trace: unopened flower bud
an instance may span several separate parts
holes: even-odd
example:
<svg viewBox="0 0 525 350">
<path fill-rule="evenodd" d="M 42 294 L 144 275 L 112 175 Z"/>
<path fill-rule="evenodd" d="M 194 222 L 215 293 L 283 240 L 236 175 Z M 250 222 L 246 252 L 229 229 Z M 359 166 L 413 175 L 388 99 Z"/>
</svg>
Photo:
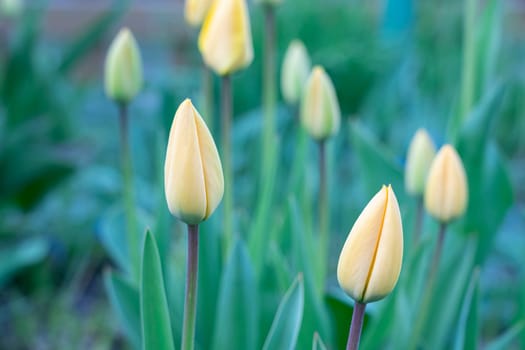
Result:
<svg viewBox="0 0 525 350">
<path fill-rule="evenodd" d="M 184 14 L 186 22 L 192 26 L 196 27 L 201 25 L 212 2 L 212 0 L 186 0 L 185 5 L 185 10 Z"/>
<path fill-rule="evenodd" d="M 468 186 L 464 166 L 459 156 L 454 148 L 450 145 L 444 145 L 439 151 L 432 163 L 427 179 L 424 198 L 426 210 L 435 218 L 444 223 L 448 222 L 464 214 L 467 205 L 468 197 Z"/>
<path fill-rule="evenodd" d="M 172 214 L 187 224 L 196 224 L 208 218 L 220 203 L 224 190 L 224 183 L 222 167 L 217 149 L 211 134 L 202 118 L 188 98 L 177 109 L 170 131 L 166 155 L 164 175 L 165 183 L 165 194 L 169 209 Z"/>
<path fill-rule="evenodd" d="M 425 185 L 428 172 L 433 159 L 436 153 L 435 147 L 429 135 L 425 129 L 419 129 L 415 134 L 410 144 L 408 151 L 405 169 L 405 184 L 406 190 L 409 194 L 421 196 L 425 189 Z"/>
<path fill-rule="evenodd" d="M 140 52 L 136 41 L 131 32 L 128 28 L 122 28 L 112 43 L 107 54 L 105 64 L 105 89 L 107 96 L 116 101 L 122 103 L 126 103 L 132 100 L 140 90 L 142 86 L 142 65 Z"/>
<path fill-rule="evenodd" d="M 323 68 L 319 66 L 315 66 L 312 71 L 307 81 L 301 104 L 301 120 L 302 124 L 311 136 L 318 141 L 324 140 L 333 135 L 339 130 L 340 124 L 340 109 L 336 94 L 332 82 Z"/>
<path fill-rule="evenodd" d="M 249 14 L 245 0 L 214 0 L 206 16 L 199 36 L 198 43 L 199 49 L 203 57 L 205 63 L 214 70 L 217 74 L 222 75 L 230 74 L 247 66 L 253 61 L 253 48 Z"/>
<path fill-rule="evenodd" d="M 306 49 L 302 42 L 298 40 L 294 40 L 290 44 L 285 54 L 281 70 L 281 90 L 285 101 L 294 106 L 301 98 L 311 67 L 310 60 Z"/>
<path fill-rule="evenodd" d="M 337 270 L 337 278 L 342 289 L 357 302 L 366 303 L 375 301 L 383 298 L 391 292 L 396 285 L 401 269 L 403 250 L 403 233 L 401 217 L 397 200 L 391 186 L 383 186 L 381 190 L 372 198 L 359 216 L 351 230 L 340 255 Z"/>
</svg>

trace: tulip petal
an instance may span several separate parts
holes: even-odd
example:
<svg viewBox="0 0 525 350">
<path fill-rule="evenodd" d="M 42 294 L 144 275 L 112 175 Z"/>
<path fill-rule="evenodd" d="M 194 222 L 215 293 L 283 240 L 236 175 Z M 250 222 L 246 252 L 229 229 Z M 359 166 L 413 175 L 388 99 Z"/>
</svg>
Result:
<svg viewBox="0 0 525 350">
<path fill-rule="evenodd" d="M 400 212 L 397 200 L 391 186 L 388 186 L 387 203 L 381 232 L 379 236 L 374 262 L 372 264 L 371 271 L 364 295 L 364 299 L 368 302 L 379 300 L 389 293 L 394 287 L 400 274 L 402 261 L 403 249 L 403 231 Z"/>
<path fill-rule="evenodd" d="M 206 196 L 206 210 L 204 219 L 208 218 L 220 203 L 224 192 L 224 181 L 222 167 L 217 149 L 212 136 L 204 121 L 197 111 L 195 119 L 203 170 Z"/>
</svg>

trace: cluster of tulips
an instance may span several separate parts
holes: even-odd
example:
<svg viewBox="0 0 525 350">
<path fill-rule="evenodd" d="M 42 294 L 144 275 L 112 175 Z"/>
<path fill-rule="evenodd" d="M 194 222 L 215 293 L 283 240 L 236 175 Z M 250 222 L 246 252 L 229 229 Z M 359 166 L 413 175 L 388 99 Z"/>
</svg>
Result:
<svg viewBox="0 0 525 350">
<path fill-rule="evenodd" d="M 230 133 L 232 108 L 229 78 L 234 72 L 248 66 L 253 58 L 253 51 L 249 17 L 245 0 L 191 0 L 186 3 L 186 19 L 191 25 L 198 26 L 202 23 L 198 43 L 205 64 L 222 78 L 222 145 L 220 154 L 205 120 L 189 99 L 185 99 L 175 112 L 167 146 L 164 173 L 165 195 L 169 211 L 188 226 L 187 274 L 182 343 L 182 349 L 194 349 L 197 289 L 199 223 L 209 218 L 225 196 L 225 207 L 233 207 L 232 193 L 234 186 L 230 145 Z M 355 222 L 341 251 L 337 268 L 337 278 L 342 290 L 355 301 L 347 348 L 358 349 L 366 304 L 382 299 L 394 289 L 402 267 L 403 245 L 403 228 L 400 210 L 393 188 L 384 185 L 365 207 Z M 426 131 L 420 128 L 415 135 L 409 147 L 405 171 L 406 191 L 418 198 L 420 204 L 419 223 L 415 234 L 421 234 L 422 207 L 441 224 L 438 238 L 427 282 L 427 289 L 431 289 L 436 275 L 447 224 L 465 213 L 468 198 L 466 174 L 461 159 L 452 145 L 444 145 L 437 153 L 434 144 Z M 320 158 L 324 158 L 324 143 L 339 131 L 341 114 L 335 90 L 330 78 L 321 66 L 311 66 L 306 47 L 299 41 L 294 39 L 289 46 L 282 65 L 281 89 L 284 100 L 291 105 L 299 105 L 301 126 L 319 144 Z M 127 124 L 126 107 L 142 87 L 142 65 L 138 45 L 129 29 L 122 29 L 113 42 L 106 58 L 105 83 L 107 95 L 121 107 L 121 124 L 125 129 Z M 326 259 L 328 235 L 327 198 L 319 198 L 321 205 L 320 221 L 324 217 L 327 222 L 320 224 L 320 252 Z M 231 219 L 225 217 L 224 236 L 232 235 Z M 319 197 L 327 196 L 324 181 L 321 175 Z M 271 11 L 278 3 L 270 1 L 263 4 Z M 271 143 L 274 124 L 269 122 L 269 139 Z M 320 163 L 320 175 L 324 170 L 325 164 Z M 224 215 L 228 216 L 231 209 L 225 208 Z M 139 253 L 130 251 L 132 257 Z"/>
</svg>

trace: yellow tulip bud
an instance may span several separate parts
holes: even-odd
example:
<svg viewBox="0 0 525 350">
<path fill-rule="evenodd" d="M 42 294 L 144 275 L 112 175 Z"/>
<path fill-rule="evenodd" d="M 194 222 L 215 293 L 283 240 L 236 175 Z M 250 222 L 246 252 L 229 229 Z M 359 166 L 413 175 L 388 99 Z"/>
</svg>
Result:
<svg viewBox="0 0 525 350">
<path fill-rule="evenodd" d="M 134 36 L 128 28 L 122 28 L 111 44 L 106 57 L 105 66 L 105 88 L 107 96 L 118 102 L 125 103 L 130 101 L 135 97 L 142 87 L 142 65 L 140 52 Z"/>
<path fill-rule="evenodd" d="M 199 26 L 203 21 L 208 10 L 213 0 L 186 0 L 185 5 L 185 10 L 184 15 L 186 20 L 188 24 L 195 27 Z"/>
<path fill-rule="evenodd" d="M 302 42 L 298 40 L 294 40 L 289 45 L 284 57 L 281 72 L 281 88 L 283 96 L 286 102 L 293 105 L 297 103 L 300 99 L 311 68 L 310 60 L 306 49 Z"/>
<path fill-rule="evenodd" d="M 407 193 L 414 195 L 422 195 L 425 189 L 426 178 L 436 151 L 434 144 L 429 135 L 425 129 L 419 129 L 415 134 L 410 144 L 408 151 L 405 169 L 405 185 Z"/>
<path fill-rule="evenodd" d="M 340 109 L 336 94 L 331 80 L 322 67 L 315 65 L 307 81 L 302 100 L 301 107 L 301 123 L 313 138 L 320 141 L 325 139 L 335 134 L 339 130 L 340 124 Z"/>
<path fill-rule="evenodd" d="M 372 198 L 359 216 L 351 230 L 340 255 L 337 270 L 337 278 L 342 289 L 355 300 L 362 303 L 372 302 L 383 298 L 391 292 L 396 285 L 401 269 L 403 250 L 403 232 L 400 212 L 397 200 L 391 186 L 383 186 L 381 190 Z"/>
<path fill-rule="evenodd" d="M 226 75 L 243 68 L 249 65 L 253 59 L 253 49 L 249 15 L 245 0 L 214 0 L 207 14 L 199 36 L 198 43 L 199 49 L 206 64 L 214 70 L 218 75 Z"/>
<path fill-rule="evenodd" d="M 464 214 L 468 199 L 468 192 L 467 181 L 464 166 L 459 156 L 454 148 L 450 145 L 444 145 L 439 151 L 432 163 L 428 176 L 426 185 L 424 198 L 426 210 L 434 217 L 440 221 L 445 223 Z"/>
<path fill-rule="evenodd" d="M 222 167 L 217 149 L 211 134 L 202 118 L 188 98 L 177 109 L 170 131 L 166 155 L 164 174 L 165 178 L 165 193 L 169 209 L 172 214 L 187 224 L 196 224 L 208 218 L 220 203 L 224 190 L 224 183 Z"/>
</svg>

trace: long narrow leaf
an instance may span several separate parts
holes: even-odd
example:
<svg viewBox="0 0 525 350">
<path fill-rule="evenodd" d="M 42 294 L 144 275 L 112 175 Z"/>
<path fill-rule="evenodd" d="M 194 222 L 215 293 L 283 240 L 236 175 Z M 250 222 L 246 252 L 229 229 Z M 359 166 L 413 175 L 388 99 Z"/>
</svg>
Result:
<svg viewBox="0 0 525 350">
<path fill-rule="evenodd" d="M 265 341 L 263 348 L 264 350 L 279 349 L 285 350 L 288 349 L 295 349 L 302 320 L 304 304 L 304 287 L 302 273 L 295 280 L 292 285 L 284 296 L 280 304 L 276 314 L 269 333 Z"/>
<path fill-rule="evenodd" d="M 141 277 L 140 302 L 143 342 L 143 350 L 174 350 L 172 331 L 167 300 L 166 296 L 160 257 L 156 243 L 153 235 L 148 230 L 144 241 Z"/>
</svg>

